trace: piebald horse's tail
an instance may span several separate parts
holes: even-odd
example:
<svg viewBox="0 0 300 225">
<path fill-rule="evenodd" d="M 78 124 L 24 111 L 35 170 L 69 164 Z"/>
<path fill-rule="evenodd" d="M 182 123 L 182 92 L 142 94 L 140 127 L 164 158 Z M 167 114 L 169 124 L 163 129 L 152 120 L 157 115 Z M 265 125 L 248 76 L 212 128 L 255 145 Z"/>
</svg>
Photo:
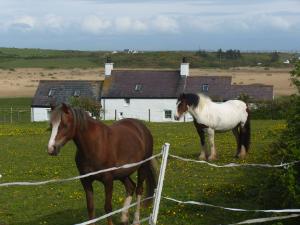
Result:
<svg viewBox="0 0 300 225">
<path fill-rule="evenodd" d="M 249 151 L 251 138 L 251 134 L 250 117 L 250 112 L 248 108 L 247 109 L 248 116 L 244 126 L 242 134 L 244 137 L 242 138 L 243 142 L 242 140 L 242 145 L 244 145 L 247 152 Z"/>
</svg>

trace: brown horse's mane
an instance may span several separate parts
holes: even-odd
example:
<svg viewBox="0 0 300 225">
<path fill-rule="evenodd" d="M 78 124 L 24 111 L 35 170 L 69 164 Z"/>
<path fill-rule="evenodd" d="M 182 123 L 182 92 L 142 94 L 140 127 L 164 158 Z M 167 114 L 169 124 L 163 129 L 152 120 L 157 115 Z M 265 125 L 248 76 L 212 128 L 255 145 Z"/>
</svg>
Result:
<svg viewBox="0 0 300 225">
<path fill-rule="evenodd" d="M 87 129 L 88 121 L 92 119 L 84 109 L 77 107 L 69 107 L 73 116 L 75 128 L 76 126 L 79 131 L 84 131 Z M 61 116 L 63 112 L 62 105 L 59 105 L 61 106 L 56 107 L 52 114 L 53 117 L 59 117 Z"/>
</svg>

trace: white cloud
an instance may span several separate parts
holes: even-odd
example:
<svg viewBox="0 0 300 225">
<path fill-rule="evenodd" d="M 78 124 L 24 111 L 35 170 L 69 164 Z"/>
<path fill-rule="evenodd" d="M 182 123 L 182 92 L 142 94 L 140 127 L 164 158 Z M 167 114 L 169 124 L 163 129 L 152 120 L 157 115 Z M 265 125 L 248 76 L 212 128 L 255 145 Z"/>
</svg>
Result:
<svg viewBox="0 0 300 225">
<path fill-rule="evenodd" d="M 60 29 L 64 26 L 63 22 L 64 22 L 62 17 L 61 16 L 57 16 L 53 14 L 49 14 L 45 16 L 44 21 L 43 21 L 46 27 L 48 27 L 56 29 Z"/>
<path fill-rule="evenodd" d="M 131 17 L 121 17 L 115 19 L 115 26 L 117 31 L 126 32 L 137 32 L 146 31 L 148 27 L 146 23 L 140 20 L 134 19 L 129 18 Z"/>
<path fill-rule="evenodd" d="M 18 29 L 22 30 L 27 31 L 31 30 L 37 26 L 37 21 L 34 17 L 25 15 L 27 16 L 24 16 L 18 17 L 7 23 L 7 27 L 15 28 Z"/>
<path fill-rule="evenodd" d="M 103 19 L 99 17 L 95 16 L 89 16 L 85 18 L 82 23 L 82 28 L 87 31 L 94 33 L 99 33 L 108 28 L 111 26 L 111 21 Z"/>
<path fill-rule="evenodd" d="M 179 31 L 179 26 L 176 20 L 171 17 L 170 17 L 163 15 L 159 15 L 153 20 L 153 24 L 154 28 L 161 32 L 170 32 L 175 33 Z"/>
</svg>

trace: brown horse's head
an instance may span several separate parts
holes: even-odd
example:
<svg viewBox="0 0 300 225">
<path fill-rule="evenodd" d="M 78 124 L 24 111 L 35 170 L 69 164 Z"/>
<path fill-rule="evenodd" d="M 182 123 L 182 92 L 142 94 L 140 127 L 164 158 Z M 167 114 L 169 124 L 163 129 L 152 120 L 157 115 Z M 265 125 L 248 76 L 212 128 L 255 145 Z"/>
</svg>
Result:
<svg viewBox="0 0 300 225">
<path fill-rule="evenodd" d="M 48 154 L 53 155 L 58 155 L 60 148 L 73 138 L 74 134 L 74 119 L 72 111 L 70 107 L 63 103 L 63 104 L 57 107 L 51 106 L 51 112 L 50 125 L 52 129 L 51 136 L 48 145 Z"/>
<path fill-rule="evenodd" d="M 184 114 L 188 112 L 189 109 L 192 105 L 192 107 L 196 107 L 199 103 L 199 96 L 196 94 L 188 93 L 190 94 L 181 93 L 177 100 L 177 107 L 176 114 L 174 117 L 175 120 L 179 120 Z"/>
</svg>

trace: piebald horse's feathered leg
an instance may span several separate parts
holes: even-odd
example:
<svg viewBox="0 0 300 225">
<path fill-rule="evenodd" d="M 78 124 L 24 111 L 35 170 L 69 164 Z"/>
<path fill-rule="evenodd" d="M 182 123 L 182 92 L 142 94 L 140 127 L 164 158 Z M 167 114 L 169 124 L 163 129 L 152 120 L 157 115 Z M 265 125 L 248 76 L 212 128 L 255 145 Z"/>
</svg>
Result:
<svg viewBox="0 0 300 225">
<path fill-rule="evenodd" d="M 215 160 L 217 159 L 217 155 L 214 142 L 214 133 L 215 133 L 214 129 L 210 128 L 207 128 L 208 136 L 210 147 L 211 153 L 209 157 L 208 156 L 208 160 Z"/>
<path fill-rule="evenodd" d="M 204 160 L 206 160 L 208 155 L 206 142 L 205 137 L 205 126 L 202 125 L 197 123 L 197 122 L 194 118 L 193 123 L 194 121 L 194 125 L 200 138 L 200 143 L 201 147 L 200 148 L 200 152 L 199 159 Z"/>
<path fill-rule="evenodd" d="M 238 159 L 241 148 L 240 136 L 239 129 L 239 125 L 237 126 L 236 127 L 232 129 L 233 134 L 235 137 L 237 145 L 237 148 L 235 157 L 237 157 Z"/>
</svg>

